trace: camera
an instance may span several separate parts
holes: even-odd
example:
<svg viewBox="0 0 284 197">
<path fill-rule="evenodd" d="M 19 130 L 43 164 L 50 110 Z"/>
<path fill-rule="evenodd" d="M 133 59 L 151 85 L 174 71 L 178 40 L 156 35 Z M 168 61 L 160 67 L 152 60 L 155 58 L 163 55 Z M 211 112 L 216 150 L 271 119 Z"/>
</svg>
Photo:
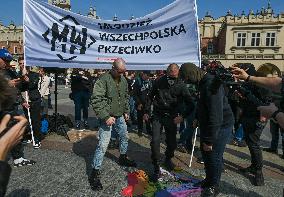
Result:
<svg viewBox="0 0 284 197">
<path fill-rule="evenodd" d="M 5 115 L 10 115 L 11 117 L 8 123 L 6 128 L 0 133 L 0 138 L 4 136 L 9 130 L 10 129 L 19 122 L 13 118 L 15 117 L 13 116 L 17 116 L 17 114 L 13 112 L 11 112 L 1 111 L 0 114 L 0 121 L 2 121 L 2 119 L 3 119 Z"/>
</svg>

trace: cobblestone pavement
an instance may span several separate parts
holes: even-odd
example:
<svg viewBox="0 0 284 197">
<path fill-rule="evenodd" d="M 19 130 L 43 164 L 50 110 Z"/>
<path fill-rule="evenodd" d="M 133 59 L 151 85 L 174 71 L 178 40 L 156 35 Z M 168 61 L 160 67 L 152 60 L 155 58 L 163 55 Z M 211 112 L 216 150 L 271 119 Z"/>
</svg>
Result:
<svg viewBox="0 0 284 197">
<path fill-rule="evenodd" d="M 88 137 L 79 142 L 73 144 L 60 137 L 52 136 L 43 143 L 43 149 L 35 150 L 30 147 L 25 147 L 25 153 L 27 158 L 36 160 L 37 164 L 33 166 L 16 168 L 13 169 L 7 194 L 11 197 L 18 196 L 98 196 L 106 197 L 115 196 L 120 196 L 121 189 L 126 186 L 126 176 L 129 169 L 118 166 L 116 162 L 119 154 L 117 150 L 109 150 L 104 161 L 102 171 L 102 182 L 104 185 L 104 190 L 100 193 L 91 191 L 88 182 L 88 175 L 91 169 L 90 165 L 95 147 L 96 140 L 95 136 Z M 235 167 L 248 165 L 248 157 L 243 148 L 237 151 L 243 158 L 233 155 L 236 148 L 230 145 L 224 157 L 225 160 L 227 172 L 223 173 L 221 185 L 222 196 L 237 196 L 258 197 L 262 196 L 269 197 L 275 196 L 276 197 L 282 196 L 284 185 L 284 175 L 278 168 L 283 165 L 283 161 L 275 155 L 264 153 L 265 165 L 264 171 L 265 175 L 265 187 L 256 187 L 251 184 L 250 180 L 239 173 Z M 138 162 L 138 168 L 146 170 L 146 172 L 151 172 L 152 168 L 150 160 L 149 147 L 149 139 L 145 136 L 140 138 L 134 133 L 130 133 L 129 155 Z M 198 164 L 194 161 L 192 169 L 184 165 L 188 163 L 188 155 L 177 152 L 175 162 L 193 174 L 199 176 L 205 175 L 202 165 Z M 165 145 L 161 145 L 163 151 Z"/>
</svg>

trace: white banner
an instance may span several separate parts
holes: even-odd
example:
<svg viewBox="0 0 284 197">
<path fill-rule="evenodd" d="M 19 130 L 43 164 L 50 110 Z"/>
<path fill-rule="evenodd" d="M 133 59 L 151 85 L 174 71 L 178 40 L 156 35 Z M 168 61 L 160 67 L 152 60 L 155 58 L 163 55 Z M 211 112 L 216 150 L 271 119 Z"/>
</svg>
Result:
<svg viewBox="0 0 284 197">
<path fill-rule="evenodd" d="M 27 65 L 36 66 L 70 68 L 74 67 L 81 68 L 110 68 L 112 61 L 119 57 L 124 58 L 127 64 L 127 69 L 134 70 L 156 70 L 165 69 L 168 64 L 173 63 L 181 64 L 187 62 L 191 62 L 198 65 L 200 58 L 199 45 L 198 22 L 196 10 L 195 0 L 177 0 L 171 4 L 155 12 L 144 17 L 132 20 L 113 21 L 107 20 L 96 20 L 74 13 L 67 11 L 41 1 L 35 0 L 24 0 L 24 37 L 25 57 Z"/>
</svg>

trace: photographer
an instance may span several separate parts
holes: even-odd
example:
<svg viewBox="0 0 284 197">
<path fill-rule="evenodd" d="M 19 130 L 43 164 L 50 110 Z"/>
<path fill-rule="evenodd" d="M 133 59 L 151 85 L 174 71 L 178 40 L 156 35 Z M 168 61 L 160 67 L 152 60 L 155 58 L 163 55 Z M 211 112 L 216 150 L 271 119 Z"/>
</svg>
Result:
<svg viewBox="0 0 284 197">
<path fill-rule="evenodd" d="M 251 76 L 244 70 L 240 68 L 236 67 L 231 67 L 233 68 L 232 72 L 234 73 L 234 77 L 235 77 L 240 80 L 243 80 L 251 82 L 257 85 L 271 90 L 275 92 L 281 93 L 284 97 L 283 92 L 284 88 L 283 87 L 283 79 L 279 77 L 261 77 Z M 263 117 L 267 118 L 271 118 L 281 126 L 281 128 L 284 128 L 284 113 L 275 106 L 276 105 L 272 103 L 268 106 L 261 106 L 257 108 L 260 112 Z"/>
<path fill-rule="evenodd" d="M 6 115 L 0 119 L 0 152 L 0 196 L 4 196 L 6 192 L 6 187 L 7 187 L 11 171 L 11 167 L 9 165 L 6 161 L 7 155 L 14 146 L 19 143 L 25 131 L 25 126 L 26 128 L 27 121 L 24 117 L 20 116 L 16 116 L 12 117 L 10 115 Z M 8 82 L 1 73 L 0 75 L 0 93 L 1 91 L 0 100 L 0 115 L 6 109 L 3 107 L 8 107 L 12 105 L 16 95 L 15 90 L 8 86 L 7 85 Z M 6 128 L 12 118 L 17 121 L 17 122 L 12 128 Z"/>
<path fill-rule="evenodd" d="M 23 87 L 29 80 L 27 76 L 26 75 L 22 76 L 19 76 L 11 69 L 10 62 L 13 59 L 11 54 L 5 49 L 0 49 L 0 70 L 3 74 L 4 78 L 8 81 L 9 87 L 15 87 L 16 89 L 17 95 L 15 101 L 10 107 L 4 110 L 8 112 L 8 113 L 16 115 L 22 115 L 23 113 L 23 109 L 22 102 L 23 104 L 23 99 L 21 95 L 21 91 L 25 91 L 24 87 Z M 14 161 L 14 166 L 17 167 L 29 165 L 34 165 L 35 161 L 24 158 L 24 152 L 22 143 L 20 143 L 12 149 L 11 152 L 12 157 Z M 1 93 L 2 95 L 2 90 Z"/>
<path fill-rule="evenodd" d="M 260 137 L 263 130 L 266 124 L 266 118 L 262 117 L 258 110 L 256 105 L 252 103 L 246 98 L 241 98 L 240 100 L 242 111 L 243 109 L 243 115 L 241 121 L 244 130 L 245 140 L 248 146 L 251 156 L 251 164 L 249 167 L 240 169 L 241 172 L 246 173 L 252 173 L 254 176 L 254 183 L 256 186 L 260 186 L 264 185 L 264 180 L 262 170 L 263 164 L 262 151 L 260 145 Z M 259 99 L 265 100 L 268 95 L 268 91 L 256 86 L 250 82 L 243 83 L 243 87 L 251 91 L 252 94 Z M 251 64 L 242 64 L 241 68 L 245 69 L 250 76 L 258 76 L 254 66 Z"/>
</svg>

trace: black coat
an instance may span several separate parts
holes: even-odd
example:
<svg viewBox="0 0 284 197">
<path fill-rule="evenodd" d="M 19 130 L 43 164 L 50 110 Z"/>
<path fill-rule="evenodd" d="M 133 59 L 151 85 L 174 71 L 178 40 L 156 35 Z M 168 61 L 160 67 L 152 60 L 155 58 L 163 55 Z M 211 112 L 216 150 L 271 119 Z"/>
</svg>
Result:
<svg viewBox="0 0 284 197">
<path fill-rule="evenodd" d="M 200 132 L 201 141 L 209 144 L 213 143 L 217 136 L 220 129 L 223 128 L 228 128 L 234 124 L 234 119 L 233 114 L 226 95 L 223 85 L 220 86 L 215 94 L 212 93 L 211 89 L 214 76 L 207 73 L 202 79 L 199 84 L 200 97 L 198 101 L 198 116 Z"/>
<path fill-rule="evenodd" d="M 149 96 L 149 102 L 146 103 L 146 108 L 145 110 L 149 115 L 151 107 L 151 103 L 153 102 L 153 113 L 159 115 L 167 114 L 174 117 L 178 115 L 179 114 L 184 116 L 182 117 L 186 117 L 190 111 L 189 109 L 194 107 L 192 96 L 189 91 L 185 83 L 179 79 L 171 79 L 167 76 L 166 75 L 155 81 L 155 82 Z M 189 107 L 184 108 L 184 103 Z"/>
<path fill-rule="evenodd" d="M 134 84 L 133 87 L 133 95 L 135 100 L 135 104 L 137 105 L 142 104 L 144 106 L 148 102 L 150 91 L 151 93 L 152 85 L 152 81 L 150 80 L 145 81 L 140 77 L 136 79 Z"/>
</svg>

